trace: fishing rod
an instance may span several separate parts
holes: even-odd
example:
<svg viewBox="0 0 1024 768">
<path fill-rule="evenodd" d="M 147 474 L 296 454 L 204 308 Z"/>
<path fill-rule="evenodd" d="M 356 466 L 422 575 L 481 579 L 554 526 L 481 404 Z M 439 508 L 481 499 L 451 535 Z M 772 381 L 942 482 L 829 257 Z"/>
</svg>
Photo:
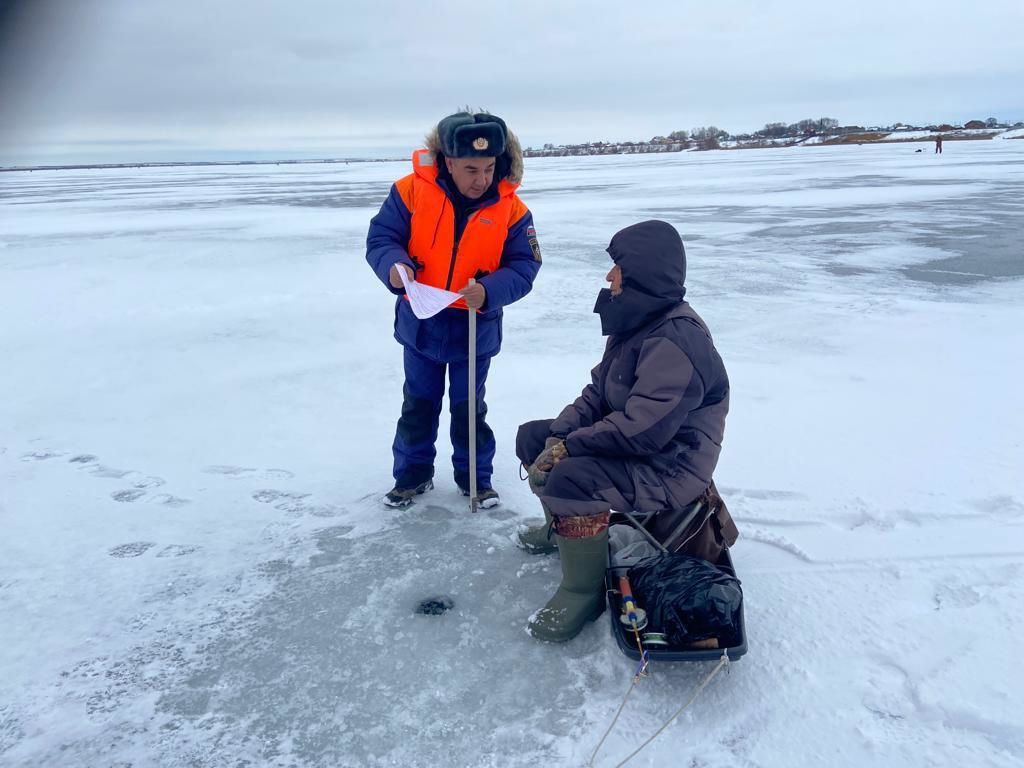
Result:
<svg viewBox="0 0 1024 768">
<path fill-rule="evenodd" d="M 631 589 L 628 578 L 625 574 L 619 577 L 619 588 L 622 598 L 623 612 L 620 616 L 620 620 L 631 627 L 640 656 L 640 666 L 635 674 L 635 678 L 645 677 L 648 673 L 649 660 L 646 649 L 641 641 L 640 630 L 646 626 L 647 620 L 645 611 L 637 607 Z"/>
</svg>

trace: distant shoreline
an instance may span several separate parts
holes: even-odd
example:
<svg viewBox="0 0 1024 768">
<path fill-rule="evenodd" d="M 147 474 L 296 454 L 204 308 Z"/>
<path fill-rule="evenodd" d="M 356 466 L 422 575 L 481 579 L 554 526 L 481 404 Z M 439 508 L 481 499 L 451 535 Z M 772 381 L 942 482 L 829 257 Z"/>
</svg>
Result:
<svg viewBox="0 0 1024 768">
<path fill-rule="evenodd" d="M 136 162 L 83 164 L 72 164 L 0 167 L 0 172 L 22 172 L 64 170 L 118 169 L 139 168 L 203 167 L 212 166 L 245 166 L 334 164 L 400 162 L 403 158 L 340 158 L 338 159 L 261 160 L 183 161 Z"/>
<path fill-rule="evenodd" d="M 800 136 L 783 136 L 774 138 L 745 136 L 715 139 L 711 145 L 702 140 L 677 140 L 661 137 L 642 142 L 597 142 L 559 146 L 547 145 L 543 149 L 528 148 L 523 152 L 526 158 L 612 155 L 651 154 L 803 147 L 822 147 L 870 144 L 894 144 L 933 143 L 938 140 L 947 141 L 985 141 L 997 139 L 1024 139 L 1024 127 L 1008 127 L 976 129 L 953 128 L 940 130 L 924 129 L 892 130 L 861 129 L 836 133 L 813 134 Z"/>
<path fill-rule="evenodd" d="M 944 141 L 974 141 L 995 139 L 1001 132 L 1018 134 L 1002 137 L 1007 140 L 1024 140 L 1024 130 L 1012 129 L 938 132 L 925 136 L 919 134 L 904 136 L 892 131 L 869 131 L 841 136 L 788 138 L 773 140 L 742 142 L 725 142 L 713 149 L 701 149 L 676 143 L 659 146 L 653 145 L 641 151 L 639 143 L 565 145 L 546 150 L 526 149 L 523 156 L 528 158 L 661 153 L 696 151 L 721 151 L 805 147 L 827 147 L 869 144 L 906 144 L 918 142 L 933 142 L 940 137 Z M 0 167 L 0 173 L 17 172 L 81 170 L 106 170 L 140 168 L 221 167 L 284 165 L 327 165 L 367 163 L 403 162 L 406 158 L 334 158 L 312 159 L 179 161 L 55 164 Z"/>
</svg>

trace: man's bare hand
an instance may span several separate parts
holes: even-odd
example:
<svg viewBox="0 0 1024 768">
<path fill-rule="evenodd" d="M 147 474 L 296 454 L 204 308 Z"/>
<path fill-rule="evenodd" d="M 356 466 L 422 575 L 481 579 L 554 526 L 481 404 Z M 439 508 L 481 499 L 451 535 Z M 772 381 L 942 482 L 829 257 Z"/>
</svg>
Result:
<svg viewBox="0 0 1024 768">
<path fill-rule="evenodd" d="M 406 265 L 396 263 L 391 268 L 389 276 L 389 280 L 392 287 L 396 289 L 403 289 L 404 287 L 398 270 L 400 269 L 404 270 L 409 280 L 414 279 L 414 275 L 410 271 Z"/>
<path fill-rule="evenodd" d="M 486 291 L 483 285 L 478 282 L 475 282 L 458 291 L 463 297 L 469 307 L 473 309 L 480 309 L 484 304 L 486 300 Z"/>
</svg>

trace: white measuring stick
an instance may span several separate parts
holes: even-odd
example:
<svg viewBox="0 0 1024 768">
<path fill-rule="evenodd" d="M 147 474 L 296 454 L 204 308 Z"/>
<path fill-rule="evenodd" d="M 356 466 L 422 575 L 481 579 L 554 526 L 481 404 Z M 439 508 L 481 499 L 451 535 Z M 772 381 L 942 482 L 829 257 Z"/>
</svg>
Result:
<svg viewBox="0 0 1024 768">
<path fill-rule="evenodd" d="M 471 513 L 475 513 L 477 504 L 477 467 L 476 434 L 476 383 L 477 313 L 475 309 L 469 307 L 468 362 L 468 376 L 469 380 L 468 403 L 469 475 L 469 500 Z M 476 281 L 472 277 L 467 285 L 472 286 Z"/>
</svg>

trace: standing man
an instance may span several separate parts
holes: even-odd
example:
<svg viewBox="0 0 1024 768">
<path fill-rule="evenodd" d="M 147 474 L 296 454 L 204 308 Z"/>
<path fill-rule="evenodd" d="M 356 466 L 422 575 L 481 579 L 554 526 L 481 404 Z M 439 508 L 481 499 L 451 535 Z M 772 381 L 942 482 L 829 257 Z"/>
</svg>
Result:
<svg viewBox="0 0 1024 768">
<path fill-rule="evenodd" d="M 935 153 L 943 153 L 942 145 L 943 141 L 941 134 L 935 138 Z"/>
<path fill-rule="evenodd" d="M 433 488 L 435 445 L 447 370 L 455 482 L 464 496 L 469 494 L 468 311 L 477 311 L 476 428 L 478 507 L 496 507 L 500 498 L 491 483 L 495 438 L 486 422 L 485 383 L 491 358 L 499 352 L 502 336 L 502 308 L 528 294 L 542 262 L 531 213 L 515 193 L 523 176 L 522 150 L 517 139 L 498 116 L 465 111 L 445 117 L 427 137 L 427 147 L 412 153 L 413 172 L 395 183 L 377 215 L 371 221 L 367 241 L 367 261 L 390 291 L 399 297 L 396 303 L 395 338 L 404 346 L 404 400 L 393 445 L 395 486 L 382 500 L 390 507 L 407 507 L 416 496 Z M 464 298 L 428 320 L 417 320 L 405 296 L 399 269 L 420 283 L 461 293 Z"/>
</svg>

